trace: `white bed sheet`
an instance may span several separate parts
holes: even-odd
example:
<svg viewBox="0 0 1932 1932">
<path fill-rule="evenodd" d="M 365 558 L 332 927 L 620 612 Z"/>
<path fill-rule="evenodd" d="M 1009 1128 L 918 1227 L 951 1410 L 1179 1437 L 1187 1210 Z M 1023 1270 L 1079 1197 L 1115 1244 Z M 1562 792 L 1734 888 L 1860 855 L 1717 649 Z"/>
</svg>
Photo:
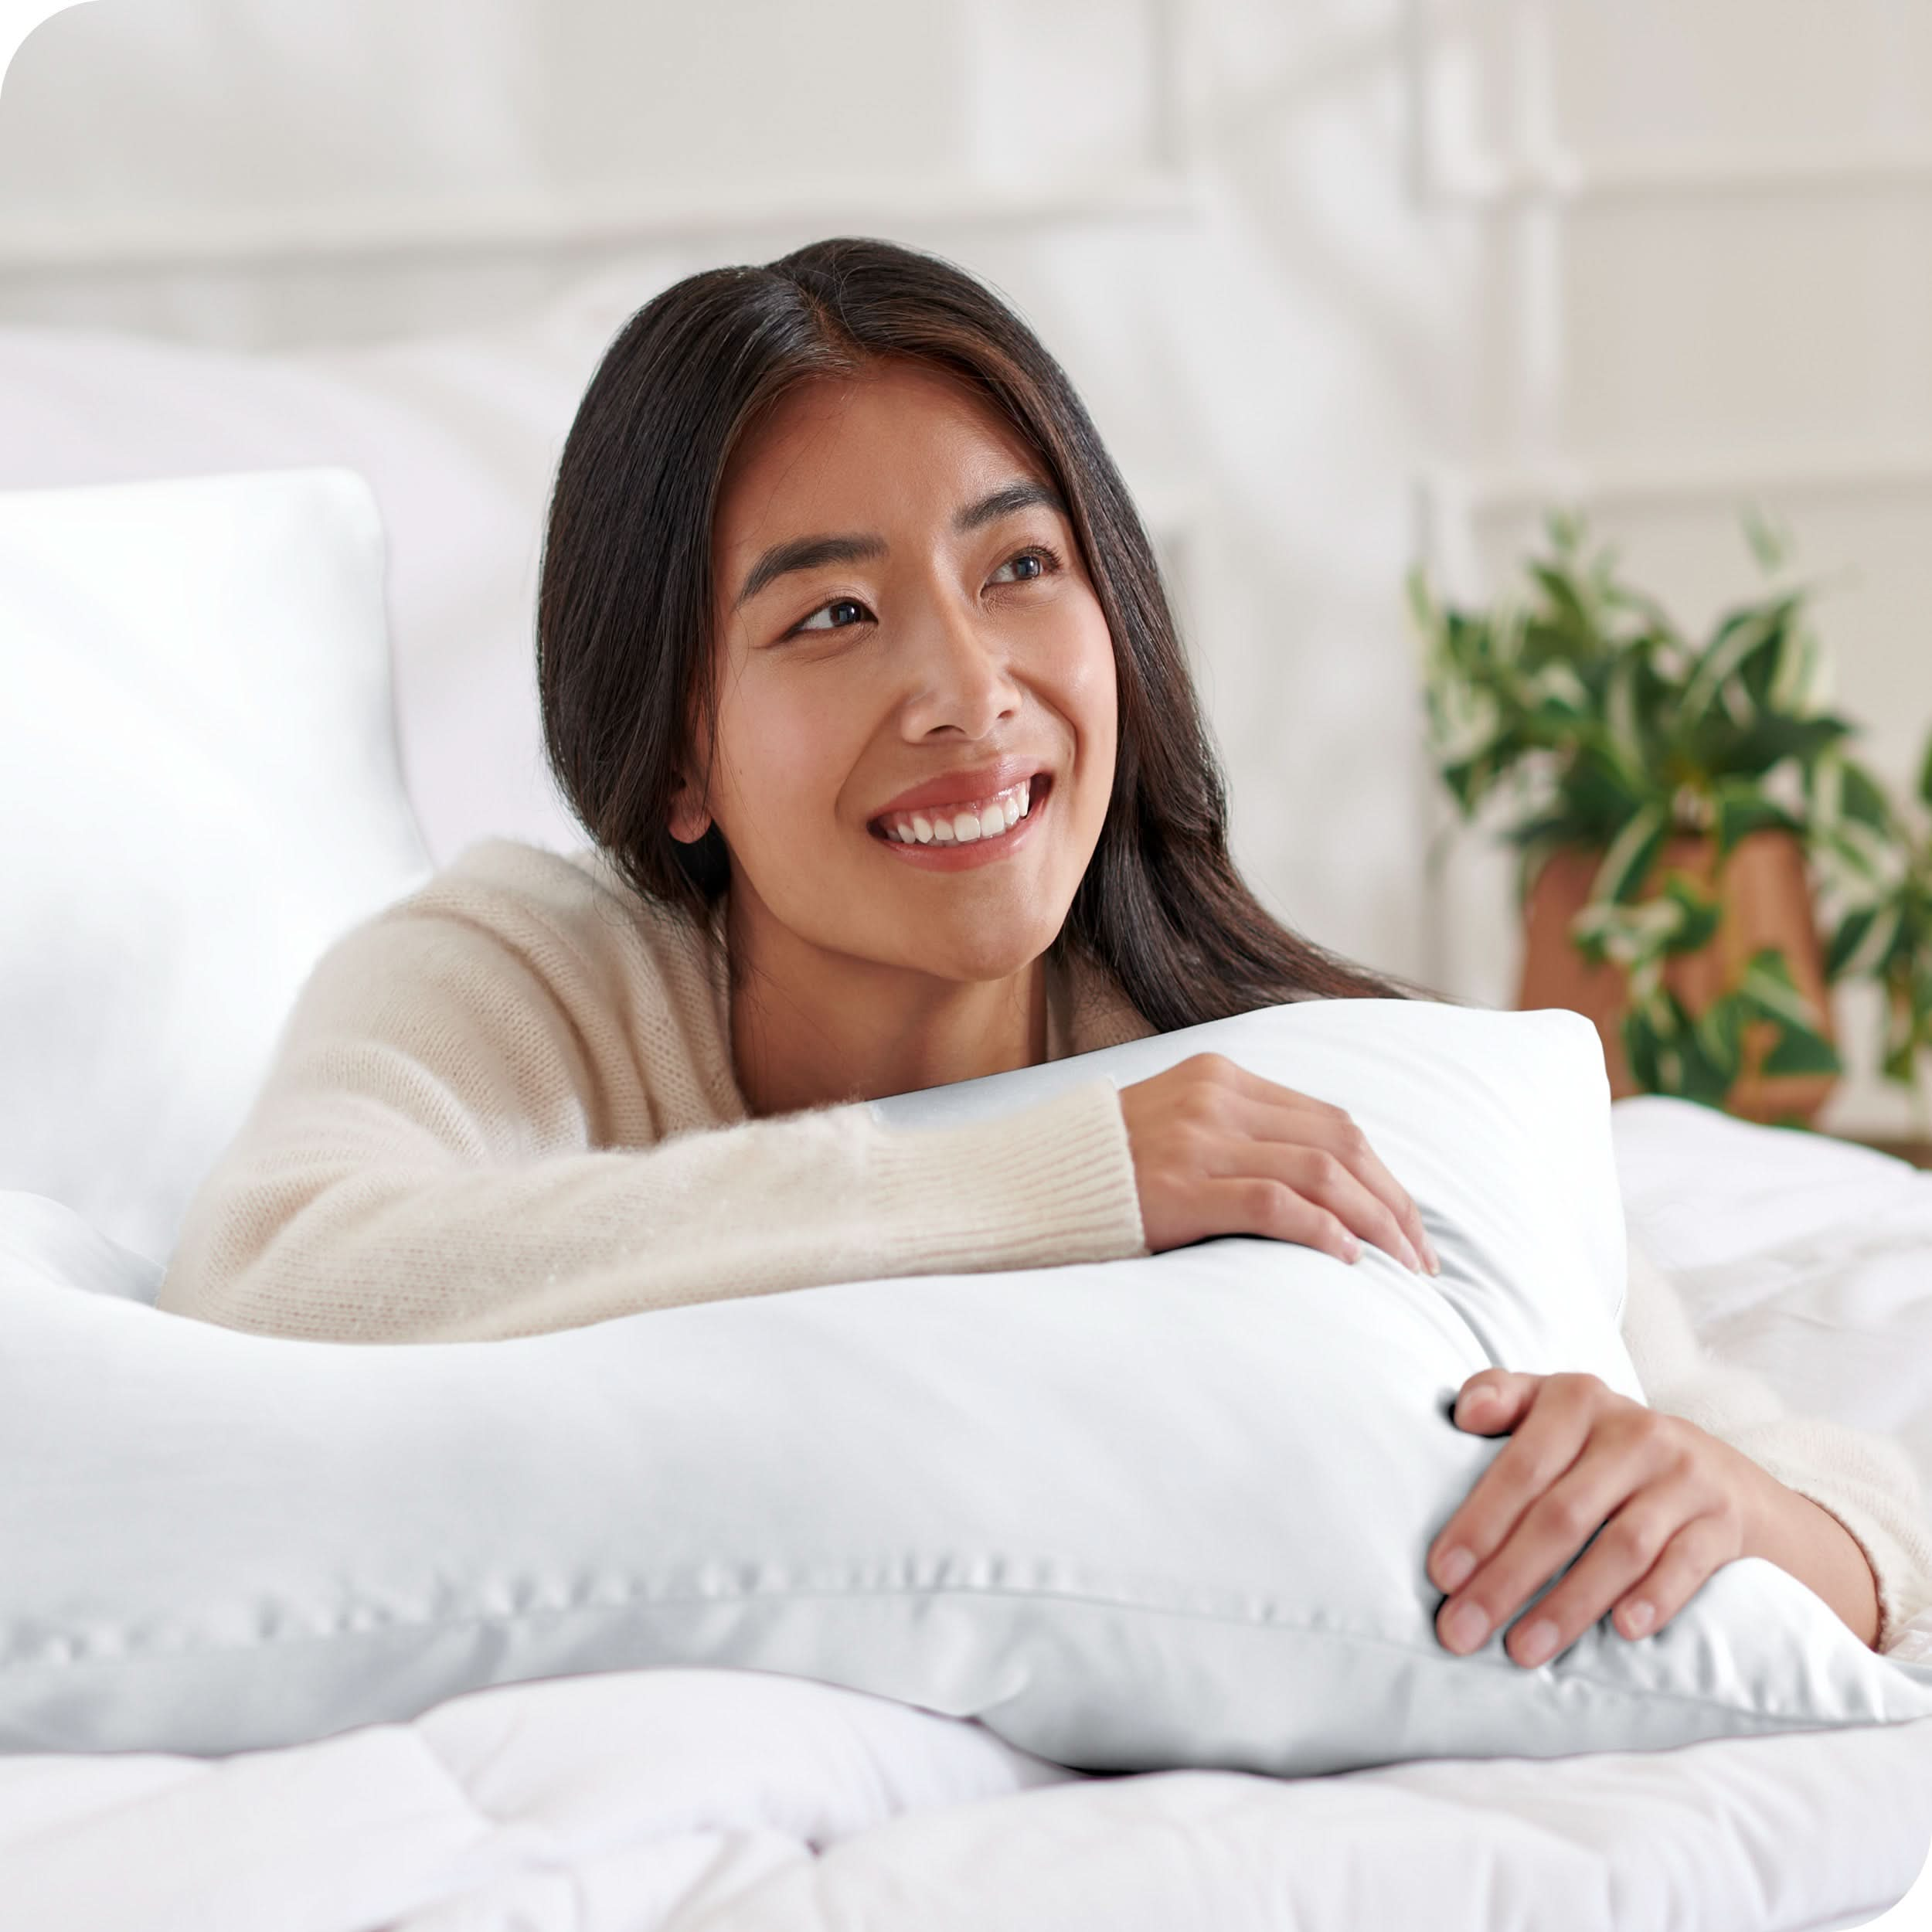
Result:
<svg viewBox="0 0 1932 1932">
<path fill-rule="evenodd" d="M 1932 1844 L 1932 1723 L 1711 1742 L 1675 1751 L 1419 1763 L 1302 1781 L 1206 1770 L 1091 1778 L 1042 1764 L 966 1723 L 832 1687 L 740 1671 L 639 1671 L 500 1687 L 451 1700 L 406 1724 L 370 1726 L 307 1746 L 209 1760 L 155 1754 L 0 1757 L 0 1925 L 53 1932 L 842 1932 L 847 1928 L 1138 1932 L 1337 1932 L 1426 1923 L 1438 1932 L 1539 1927 L 1806 1932 L 1867 1923 L 1912 1888 Z M 1620 1172 L 1638 1239 L 1682 1289 L 1699 1330 L 1816 1412 L 1902 1434 L 1923 1471 L 1932 1408 L 1932 1352 L 1883 1344 L 1922 1333 L 1932 1310 L 1932 1180 L 1876 1156 L 1796 1136 L 1770 1138 L 1682 1104 L 1640 1100 L 1615 1110 Z M 1932 1654 L 1932 1617 L 1909 1648 Z"/>
</svg>

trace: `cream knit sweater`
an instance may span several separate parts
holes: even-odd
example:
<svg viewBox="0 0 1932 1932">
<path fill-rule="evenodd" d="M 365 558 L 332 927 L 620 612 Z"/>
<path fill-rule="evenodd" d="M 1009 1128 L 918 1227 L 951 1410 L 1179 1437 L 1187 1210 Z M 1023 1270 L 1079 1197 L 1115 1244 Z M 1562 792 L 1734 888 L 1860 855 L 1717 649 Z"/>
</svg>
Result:
<svg viewBox="0 0 1932 1932">
<path fill-rule="evenodd" d="M 158 1295 L 158 1307 L 239 1328 L 345 1343 L 480 1340 L 531 1335 L 654 1308 L 854 1279 L 1102 1261 L 1148 1252 L 1118 1092 L 1101 1077 L 997 1124 L 908 1132 L 885 1128 L 862 1103 L 750 1119 L 730 1058 L 730 998 L 721 964 L 689 920 L 639 900 L 594 846 L 562 855 L 508 839 L 474 844 L 417 891 L 349 931 L 318 963 L 286 1023 L 270 1072 L 239 1134 L 193 1199 Z M 1841 1520 L 1864 1549 L 1879 1587 L 1881 1651 L 1932 1598 L 1932 1536 L 1910 1461 L 1893 1440 L 1787 1413 L 1763 1381 L 1707 1357 L 1672 1287 L 1633 1247 L 1623 1332 L 1648 1397 L 1735 1446 Z M 1154 1031 L 1107 976 L 1077 967 L 1049 975 L 1048 1057 L 1082 1053 Z"/>
</svg>

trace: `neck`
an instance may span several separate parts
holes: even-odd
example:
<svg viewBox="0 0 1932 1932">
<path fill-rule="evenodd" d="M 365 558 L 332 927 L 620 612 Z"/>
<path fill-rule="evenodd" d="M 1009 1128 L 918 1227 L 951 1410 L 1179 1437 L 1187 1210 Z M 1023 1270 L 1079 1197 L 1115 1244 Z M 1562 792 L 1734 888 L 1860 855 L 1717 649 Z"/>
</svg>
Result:
<svg viewBox="0 0 1932 1932">
<path fill-rule="evenodd" d="M 733 890 L 725 921 L 727 949 L 736 969 L 730 995 L 732 1064 L 750 1115 L 757 1117 L 909 1092 L 1041 1063 L 1047 1056 L 1047 967 L 1043 954 L 1011 976 L 982 981 L 952 981 L 906 968 L 823 951 L 768 920 L 743 917 L 741 893 Z"/>
</svg>

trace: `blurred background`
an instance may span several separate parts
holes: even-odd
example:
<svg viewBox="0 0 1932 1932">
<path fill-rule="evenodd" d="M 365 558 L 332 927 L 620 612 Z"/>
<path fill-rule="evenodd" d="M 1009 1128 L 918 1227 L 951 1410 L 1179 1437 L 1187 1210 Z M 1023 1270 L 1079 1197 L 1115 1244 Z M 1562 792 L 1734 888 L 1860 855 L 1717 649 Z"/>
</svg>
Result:
<svg viewBox="0 0 1932 1932">
<path fill-rule="evenodd" d="M 531 655 L 534 570 L 549 475 L 579 394 L 624 318 L 672 280 L 832 233 L 875 233 L 943 253 L 992 282 L 1032 324 L 1079 386 L 1155 533 L 1230 780 L 1236 859 L 1277 916 L 1349 956 L 1496 1005 L 1514 999 L 1522 944 L 1509 849 L 1459 820 L 1425 743 L 1420 647 L 1403 596 L 1410 567 L 1472 600 L 1505 588 L 1551 506 L 1577 507 L 1691 629 L 1757 586 L 1740 509 L 1764 505 L 1793 538 L 1862 758 L 1909 791 L 1932 700 L 1932 9 L 1915 0 L 90 0 L 46 20 L 16 55 L 0 94 L 0 488 L 342 461 L 374 485 L 388 529 L 399 726 L 411 798 L 437 861 L 493 832 L 561 847 L 580 842 L 542 770 Z M 1913 1128 L 1906 1094 L 1877 1079 L 1869 985 L 1838 990 L 1847 1066 L 1824 1124 L 1879 1135 Z"/>
</svg>

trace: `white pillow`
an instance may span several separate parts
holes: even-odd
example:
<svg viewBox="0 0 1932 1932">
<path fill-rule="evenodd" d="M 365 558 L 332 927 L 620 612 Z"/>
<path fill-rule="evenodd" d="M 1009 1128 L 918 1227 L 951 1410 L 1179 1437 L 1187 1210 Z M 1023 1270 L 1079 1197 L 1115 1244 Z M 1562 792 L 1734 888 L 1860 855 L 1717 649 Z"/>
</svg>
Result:
<svg viewBox="0 0 1932 1932">
<path fill-rule="evenodd" d="M 0 495 L 0 1064 L 7 1072 L 0 1121 L 0 1186 L 53 1198 L 77 1212 L 99 1233 L 158 1263 L 168 1259 L 188 1199 L 237 1128 L 264 1077 L 285 1012 L 320 954 L 352 923 L 418 886 L 431 872 L 404 792 L 397 758 L 383 607 L 383 542 L 372 497 L 353 472 L 326 468 Z"/>
<path fill-rule="evenodd" d="M 1445 1267 L 1425 1281 L 1371 1249 L 1354 1267 L 1298 1245 L 1232 1238 L 1104 1265 L 859 1282 L 647 1313 L 515 1341 L 369 1347 L 261 1338 L 104 1296 L 0 1287 L 0 1748 L 229 1753 L 411 1716 L 456 1692 L 499 1682 L 645 1665 L 741 1667 L 811 1678 L 967 1717 L 1038 1756 L 1098 1770 L 1206 1764 L 1300 1775 L 1439 1755 L 1542 1757 L 1932 1716 L 1932 1679 L 1874 1655 L 1807 1587 L 1761 1559 L 1726 1566 L 1660 1634 L 1629 1643 L 1601 1623 L 1552 1664 L 1525 1672 L 1492 1641 L 1465 1658 L 1439 1645 L 1427 1547 L 1502 1443 L 1457 1430 L 1447 1407 L 1478 1368 L 1590 1369 L 1628 1394 L 1637 1386 L 1616 1325 L 1624 1258 L 1600 1047 L 1579 1017 L 1389 1001 L 1295 1003 L 877 1107 L 898 1130 L 1020 1106 L 1097 1074 L 1128 1084 L 1204 1049 L 1349 1107 L 1420 1206 Z"/>
<path fill-rule="evenodd" d="M 154 1304 L 165 1267 L 104 1237 L 66 1206 L 48 1198 L 19 1191 L 0 1191 L 0 1288 L 40 1285 Z"/>
</svg>

